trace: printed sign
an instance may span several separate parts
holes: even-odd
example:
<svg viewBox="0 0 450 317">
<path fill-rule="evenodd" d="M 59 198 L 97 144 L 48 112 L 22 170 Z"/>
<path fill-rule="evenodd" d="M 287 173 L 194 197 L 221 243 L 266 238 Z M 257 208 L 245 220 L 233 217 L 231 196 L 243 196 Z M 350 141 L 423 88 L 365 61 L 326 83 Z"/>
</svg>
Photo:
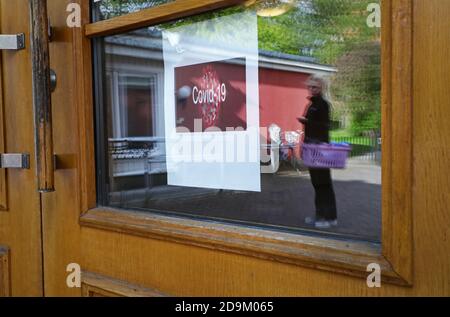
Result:
<svg viewBox="0 0 450 317">
<path fill-rule="evenodd" d="M 169 185 L 217 189 L 252 191 L 261 191 L 261 180 L 259 130 L 259 96 L 258 73 L 259 60 L 256 12 L 248 12 L 228 15 L 174 27 L 163 31 L 164 78 L 164 115 L 167 176 Z"/>
</svg>

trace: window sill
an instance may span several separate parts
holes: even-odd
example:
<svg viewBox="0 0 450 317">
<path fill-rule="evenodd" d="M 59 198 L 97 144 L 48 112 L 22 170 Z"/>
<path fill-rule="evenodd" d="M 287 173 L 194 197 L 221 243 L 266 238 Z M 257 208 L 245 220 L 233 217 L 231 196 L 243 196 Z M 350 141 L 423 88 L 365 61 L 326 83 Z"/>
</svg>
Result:
<svg viewBox="0 0 450 317">
<path fill-rule="evenodd" d="M 366 270 L 368 264 L 373 263 L 380 264 L 383 282 L 401 285 L 409 285 L 406 281 L 394 271 L 388 261 L 382 256 L 380 245 L 364 242 L 334 240 L 327 238 L 313 237 L 289 233 L 237 226 L 233 225 L 178 218 L 137 211 L 127 211 L 109 208 L 96 208 L 90 210 L 81 216 L 80 221 L 81 226 L 135 235 L 143 237 L 168 241 L 250 256 L 262 259 L 339 273 L 366 279 L 369 274 Z"/>
</svg>

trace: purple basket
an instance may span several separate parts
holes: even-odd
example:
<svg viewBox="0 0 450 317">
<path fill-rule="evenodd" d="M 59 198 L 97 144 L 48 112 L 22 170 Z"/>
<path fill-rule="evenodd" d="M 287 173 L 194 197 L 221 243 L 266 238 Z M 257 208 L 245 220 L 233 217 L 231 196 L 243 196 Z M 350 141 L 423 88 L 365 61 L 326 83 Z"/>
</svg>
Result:
<svg viewBox="0 0 450 317">
<path fill-rule="evenodd" d="M 320 144 L 304 143 L 302 149 L 302 158 L 305 166 L 312 168 L 325 168 L 344 169 L 346 166 L 346 162 L 348 155 L 351 150 L 351 146 L 347 144 L 330 144 L 324 143 Z"/>
</svg>

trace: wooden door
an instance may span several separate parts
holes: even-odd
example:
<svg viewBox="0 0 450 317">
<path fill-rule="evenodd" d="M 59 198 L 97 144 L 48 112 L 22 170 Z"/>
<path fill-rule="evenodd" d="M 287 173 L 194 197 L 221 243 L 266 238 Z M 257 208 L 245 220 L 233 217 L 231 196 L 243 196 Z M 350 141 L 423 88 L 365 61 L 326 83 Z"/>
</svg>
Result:
<svg viewBox="0 0 450 317">
<path fill-rule="evenodd" d="M 96 153 L 95 149 L 94 82 L 102 79 L 93 69 L 92 41 L 95 37 L 122 32 L 234 4 L 241 1 L 209 0 L 181 0 L 102 22 L 90 23 L 90 0 L 48 1 L 48 14 L 54 31 L 50 48 L 50 65 L 57 75 L 57 86 L 53 96 L 53 138 L 55 158 L 55 192 L 38 194 L 33 159 L 30 170 L 7 170 L 0 175 L 1 200 L 8 211 L 0 211 L 0 292 L 16 295 L 77 296 L 256 296 L 347 295 L 367 296 L 378 295 L 450 295 L 448 248 L 449 197 L 440 190 L 448 186 L 448 136 L 448 114 L 442 101 L 448 93 L 442 84 L 448 82 L 448 65 L 442 43 L 448 48 L 450 3 L 439 0 L 404 0 L 382 1 L 385 26 L 383 51 L 384 147 L 383 166 L 386 171 L 383 177 L 383 237 L 381 245 L 277 232 L 259 228 L 245 228 L 223 223 L 207 223 L 197 219 L 184 219 L 152 213 L 102 207 L 97 198 L 96 175 Z M 3 152 L 34 152 L 30 52 L 28 48 L 19 52 L 2 52 L 2 97 L 0 103 L 3 116 L 3 136 L 0 140 Z M 28 32 L 28 18 L 15 18 L 28 10 L 28 2 L 24 0 L 9 1 L 1 0 L 1 33 Z M 366 266 L 377 262 L 382 268 L 382 288 L 368 288 Z M 80 5 L 81 27 L 67 27 L 67 16 L 73 3 Z M 81 287 L 68 287 L 67 278 L 73 272 L 73 262 L 82 268 Z M 423 78 L 429 83 L 440 83 L 424 89 Z M 425 32 L 431 25 L 435 31 L 430 34 Z M 443 142 L 428 143 L 430 137 Z"/>
<path fill-rule="evenodd" d="M 0 153 L 21 153 L 28 154 L 30 158 L 30 169 L 1 169 L 0 174 L 0 296 L 43 296 L 42 256 L 42 242 L 40 196 L 37 190 L 36 171 L 36 165 L 34 159 L 35 148 L 34 141 L 34 117 L 33 112 L 31 50 L 29 39 L 29 7 L 27 1 L 13 1 L 1 0 L 0 5 L 0 34 L 25 34 L 25 48 L 21 50 L 0 50 Z"/>
</svg>

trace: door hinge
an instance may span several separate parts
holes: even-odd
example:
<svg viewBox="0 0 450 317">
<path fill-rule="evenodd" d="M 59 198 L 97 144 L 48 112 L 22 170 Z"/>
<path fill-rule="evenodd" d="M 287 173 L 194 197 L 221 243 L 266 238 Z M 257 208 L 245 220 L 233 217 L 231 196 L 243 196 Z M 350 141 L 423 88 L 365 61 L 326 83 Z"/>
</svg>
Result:
<svg viewBox="0 0 450 317">
<path fill-rule="evenodd" d="M 29 169 L 30 167 L 30 155 L 28 154 L 0 154 L 0 168 L 5 169 Z"/>
</svg>

